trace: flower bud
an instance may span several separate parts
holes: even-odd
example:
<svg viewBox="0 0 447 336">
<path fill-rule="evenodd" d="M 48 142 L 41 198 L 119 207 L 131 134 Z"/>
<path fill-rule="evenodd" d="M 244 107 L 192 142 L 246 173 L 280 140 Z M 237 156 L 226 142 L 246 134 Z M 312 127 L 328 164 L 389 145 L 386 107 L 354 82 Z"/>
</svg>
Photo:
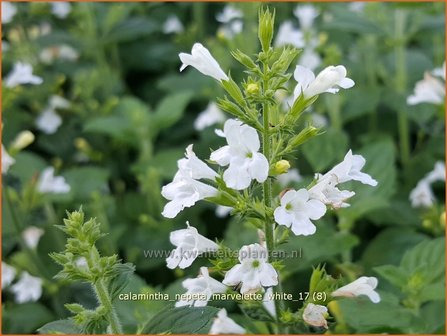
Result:
<svg viewBox="0 0 447 336">
<path fill-rule="evenodd" d="M 250 83 L 249 85 L 248 83 L 246 90 L 248 94 L 253 95 L 258 94 L 260 89 L 258 84 L 256 83 Z"/>
<path fill-rule="evenodd" d="M 272 171 L 272 174 L 275 175 L 280 175 L 286 173 L 289 169 L 291 167 L 289 161 L 285 160 L 281 160 L 277 162 L 276 162 Z"/>
<path fill-rule="evenodd" d="M 439 222 L 441 227 L 445 229 L 446 219 L 446 215 L 445 210 L 440 216 Z"/>
<path fill-rule="evenodd" d="M 289 148 L 292 150 L 301 145 L 313 137 L 317 135 L 318 135 L 319 129 L 313 126 L 308 126 L 302 130 L 299 134 L 292 138 L 289 144 Z"/>
<path fill-rule="evenodd" d="M 34 142 L 35 137 L 33 133 L 27 130 L 19 133 L 16 137 L 11 146 L 12 150 L 16 151 L 17 152 L 25 148 Z"/>
<path fill-rule="evenodd" d="M 274 21 L 275 14 L 270 12 L 268 8 L 264 11 L 261 7 L 259 15 L 259 27 L 258 36 L 261 43 L 262 49 L 266 53 L 270 48 L 271 42 L 273 37 Z"/>
</svg>

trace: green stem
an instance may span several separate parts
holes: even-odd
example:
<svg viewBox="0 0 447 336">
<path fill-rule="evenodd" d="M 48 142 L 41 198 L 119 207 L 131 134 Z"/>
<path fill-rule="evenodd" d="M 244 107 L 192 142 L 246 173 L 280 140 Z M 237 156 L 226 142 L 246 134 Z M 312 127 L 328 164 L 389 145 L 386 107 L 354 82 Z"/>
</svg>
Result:
<svg viewBox="0 0 447 336">
<path fill-rule="evenodd" d="M 398 95 L 402 97 L 406 91 L 407 79 L 406 68 L 405 37 L 405 31 L 406 13 L 401 10 L 395 10 L 395 61 L 396 67 L 395 84 Z M 398 113 L 398 126 L 401 157 L 401 161 L 403 165 L 406 165 L 410 156 L 410 148 L 409 125 L 408 116 L 404 108 L 399 108 Z"/>
<path fill-rule="evenodd" d="M 110 297 L 104 281 L 105 280 L 101 279 L 94 284 L 94 288 L 101 305 L 105 307 L 105 308 L 108 313 L 108 318 L 110 325 L 112 335 L 113 334 L 122 334 L 122 328 L 119 319 L 113 306 L 112 301 Z"/>
<path fill-rule="evenodd" d="M 269 114 L 269 104 L 267 101 L 263 107 L 263 154 L 270 163 L 271 157 L 271 141 L 270 137 Z M 278 331 L 279 334 L 283 334 L 288 333 L 279 320 L 280 312 L 286 309 L 282 296 L 283 291 L 280 277 L 278 277 L 278 285 L 273 288 L 274 293 L 281 295 L 279 300 L 274 300 L 276 315 L 277 315 Z M 275 249 L 275 245 L 273 228 L 273 224 L 270 219 L 266 216 L 264 229 L 265 231 L 265 238 L 270 261 L 270 256 Z M 263 197 L 266 208 L 270 208 L 272 204 L 271 200 L 272 198 L 272 183 L 270 178 L 267 178 L 263 185 Z M 264 91 L 267 86 L 267 81 L 264 81 Z"/>
</svg>

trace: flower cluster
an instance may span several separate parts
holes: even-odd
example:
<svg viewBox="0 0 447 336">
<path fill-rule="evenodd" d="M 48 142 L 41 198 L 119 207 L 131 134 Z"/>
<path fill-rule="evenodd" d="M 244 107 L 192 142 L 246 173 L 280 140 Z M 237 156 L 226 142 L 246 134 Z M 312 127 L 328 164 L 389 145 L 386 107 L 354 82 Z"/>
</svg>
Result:
<svg viewBox="0 0 447 336">
<path fill-rule="evenodd" d="M 181 72 L 190 65 L 206 76 L 214 78 L 223 88 L 229 96 L 210 104 L 196 121 L 195 128 L 199 130 L 225 120 L 224 111 L 235 116 L 224 122 L 223 130 L 216 130 L 216 134 L 225 140 L 225 145 L 211 152 L 208 161 L 201 160 L 193 151 L 193 145 L 187 146 L 185 156 L 177 162 L 178 170 L 172 181 L 162 188 L 162 194 L 168 201 L 161 214 L 168 218 L 174 218 L 184 209 L 203 199 L 217 205 L 220 215 L 224 216 L 230 212 L 245 217 L 259 218 L 265 223 L 264 230 L 258 230 L 261 241 L 240 247 L 237 261 L 215 262 L 213 268 L 201 267 L 199 277 L 182 282 L 187 294 L 201 294 L 199 299 L 187 299 L 178 301 L 176 306 L 205 306 L 214 293 L 221 293 L 231 290 L 239 290 L 241 294 L 268 293 L 279 284 L 279 270 L 270 255 L 277 243 L 277 239 L 272 231 L 282 226 L 285 231 L 298 235 L 313 235 L 317 229 L 315 222 L 321 218 L 330 210 L 349 206 L 348 200 L 356 194 L 352 191 L 341 189 L 341 185 L 350 181 L 357 181 L 374 187 L 379 183 L 362 170 L 366 163 L 365 158 L 349 150 L 342 161 L 324 174 L 316 174 L 313 182 L 306 188 L 285 190 L 276 197 L 271 196 L 271 185 L 274 177 L 283 178 L 285 184 L 292 179 L 301 179 L 300 175 L 285 158 L 293 153 L 299 145 L 318 134 L 318 129 L 310 125 L 298 132 L 294 127 L 301 113 L 321 94 L 338 92 L 340 88 L 349 89 L 355 85 L 354 81 L 347 77 L 347 69 L 341 65 L 325 67 L 317 76 L 311 70 L 301 65 L 296 66 L 293 76 L 295 83 L 291 104 L 286 114 L 276 116 L 277 125 L 269 123 L 270 113 L 283 113 L 269 111 L 277 91 L 283 89 L 291 76 L 284 75 L 297 53 L 291 46 L 284 47 L 280 53 L 273 53 L 270 43 L 272 39 L 273 17 L 268 11 L 261 14 L 259 36 L 263 51 L 258 55 L 257 62 L 264 63 L 262 68 L 248 56 L 239 51 L 233 53 L 234 57 L 247 68 L 251 76 L 243 85 L 243 91 L 224 71 L 208 50 L 201 43 L 195 43 L 190 54 L 180 52 Z M 176 247 L 166 261 L 169 268 L 185 268 L 190 266 L 198 256 L 221 249 L 228 249 L 222 243 L 218 244 L 199 234 L 198 230 L 187 223 L 187 228 L 172 232 L 170 238 L 172 244 Z M 362 277 L 358 281 L 334 291 L 332 297 L 368 295 L 373 302 L 378 302 L 378 295 L 369 291 L 378 284 L 370 278 Z M 325 318 L 327 307 L 307 303 L 303 315 L 303 321 L 314 326 L 327 327 Z M 212 328 L 212 333 L 238 331 L 242 332 L 239 326 L 227 322 L 226 311 L 221 311 Z M 303 29 L 309 29 L 317 13 L 308 13 L 312 7 L 299 7 L 296 11 Z M 225 22 L 239 18 L 238 12 L 227 7 L 217 20 Z M 274 299 L 266 309 L 273 318 L 280 318 L 282 311 Z M 209 275 L 214 272 L 222 274 L 224 279 L 220 282 Z M 261 203 L 256 190 L 260 185 L 263 191 Z"/>
</svg>

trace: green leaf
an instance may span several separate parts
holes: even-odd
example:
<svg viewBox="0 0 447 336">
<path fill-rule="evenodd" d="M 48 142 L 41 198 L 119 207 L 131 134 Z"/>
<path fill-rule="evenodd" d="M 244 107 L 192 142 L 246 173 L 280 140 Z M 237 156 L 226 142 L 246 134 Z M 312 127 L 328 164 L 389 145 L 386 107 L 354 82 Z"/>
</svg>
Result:
<svg viewBox="0 0 447 336">
<path fill-rule="evenodd" d="M 151 34 L 159 29 L 158 25 L 157 25 L 152 21 L 147 19 L 139 18 L 132 18 L 121 22 L 113 27 L 106 36 L 105 36 L 100 40 L 104 44 L 119 43 L 126 42 L 138 39 Z"/>
<path fill-rule="evenodd" d="M 122 138 L 126 131 L 130 129 L 131 125 L 128 119 L 122 116 L 108 116 L 104 117 L 100 117 L 94 118 L 86 122 L 84 126 L 84 131 L 91 133 L 103 134 L 108 135 L 115 138 Z"/>
<path fill-rule="evenodd" d="M 142 334 L 159 334 L 163 333 L 178 334 L 207 334 L 211 327 L 214 318 L 220 309 L 211 306 L 201 307 L 187 307 L 173 308 L 168 306 L 168 307 L 152 318 L 142 331 Z"/>
<path fill-rule="evenodd" d="M 127 285 L 129 281 L 131 276 L 135 272 L 135 267 L 130 263 L 123 264 L 116 264 L 115 269 L 118 275 L 109 283 L 109 293 L 113 301 Z"/>
<path fill-rule="evenodd" d="M 310 140 L 302 146 L 303 153 L 315 172 L 323 173 L 333 164 L 342 160 L 348 149 L 348 140 L 347 136 L 344 132 L 333 129 L 328 129 L 327 132 L 320 135 Z"/>
<path fill-rule="evenodd" d="M 384 266 L 375 267 L 374 270 L 380 275 L 387 280 L 392 284 L 400 288 L 402 288 L 406 284 L 408 279 L 406 273 L 398 267 L 391 265 L 382 265 Z"/>
<path fill-rule="evenodd" d="M 3 313 L 3 328 L 2 332 L 8 334 L 28 334 L 35 333 L 36 329 L 47 323 L 55 318 L 51 312 L 46 307 L 39 303 L 25 303 L 18 305 L 7 305 L 2 307 Z"/>
<path fill-rule="evenodd" d="M 75 325 L 74 321 L 70 319 L 66 319 L 62 320 L 59 320 L 48 323 L 37 330 L 41 334 L 79 334 L 81 333 L 81 329 Z"/>
<path fill-rule="evenodd" d="M 48 165 L 42 158 L 35 154 L 31 152 L 25 151 L 20 151 L 15 157 L 16 163 L 12 165 L 8 171 L 8 174 L 18 177 L 21 181 L 23 183 L 30 181 L 33 177 L 37 177 L 44 168 L 48 166 Z"/>
<path fill-rule="evenodd" d="M 185 109 L 188 104 L 193 96 L 192 92 L 188 91 L 186 92 L 178 93 L 170 95 L 163 99 L 157 107 L 157 109 L 154 114 L 154 127 L 156 130 L 160 130 L 168 128 L 176 123 L 183 115 Z"/>
</svg>

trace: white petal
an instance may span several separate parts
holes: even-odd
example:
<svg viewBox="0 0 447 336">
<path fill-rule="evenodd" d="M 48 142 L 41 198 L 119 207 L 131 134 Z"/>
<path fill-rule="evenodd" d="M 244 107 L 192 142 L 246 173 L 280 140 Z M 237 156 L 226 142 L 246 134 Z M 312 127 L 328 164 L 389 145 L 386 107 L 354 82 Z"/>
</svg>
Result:
<svg viewBox="0 0 447 336">
<path fill-rule="evenodd" d="M 276 286 L 278 283 L 278 275 L 276 271 L 272 265 L 267 263 L 265 263 L 262 267 L 261 274 L 260 273 L 261 277 L 260 276 L 262 286 L 268 287 L 272 286 Z"/>
<path fill-rule="evenodd" d="M 267 179 L 269 171 L 269 164 L 266 158 L 263 154 L 259 153 L 255 153 L 248 168 L 248 170 L 251 176 L 251 178 L 255 179 L 260 183 L 262 183 Z"/>
<path fill-rule="evenodd" d="M 242 266 L 241 264 L 238 264 L 234 266 L 225 274 L 224 281 L 223 279 L 222 283 L 229 286 L 233 286 L 238 285 L 241 281 L 242 279 L 240 271 Z"/>
</svg>

